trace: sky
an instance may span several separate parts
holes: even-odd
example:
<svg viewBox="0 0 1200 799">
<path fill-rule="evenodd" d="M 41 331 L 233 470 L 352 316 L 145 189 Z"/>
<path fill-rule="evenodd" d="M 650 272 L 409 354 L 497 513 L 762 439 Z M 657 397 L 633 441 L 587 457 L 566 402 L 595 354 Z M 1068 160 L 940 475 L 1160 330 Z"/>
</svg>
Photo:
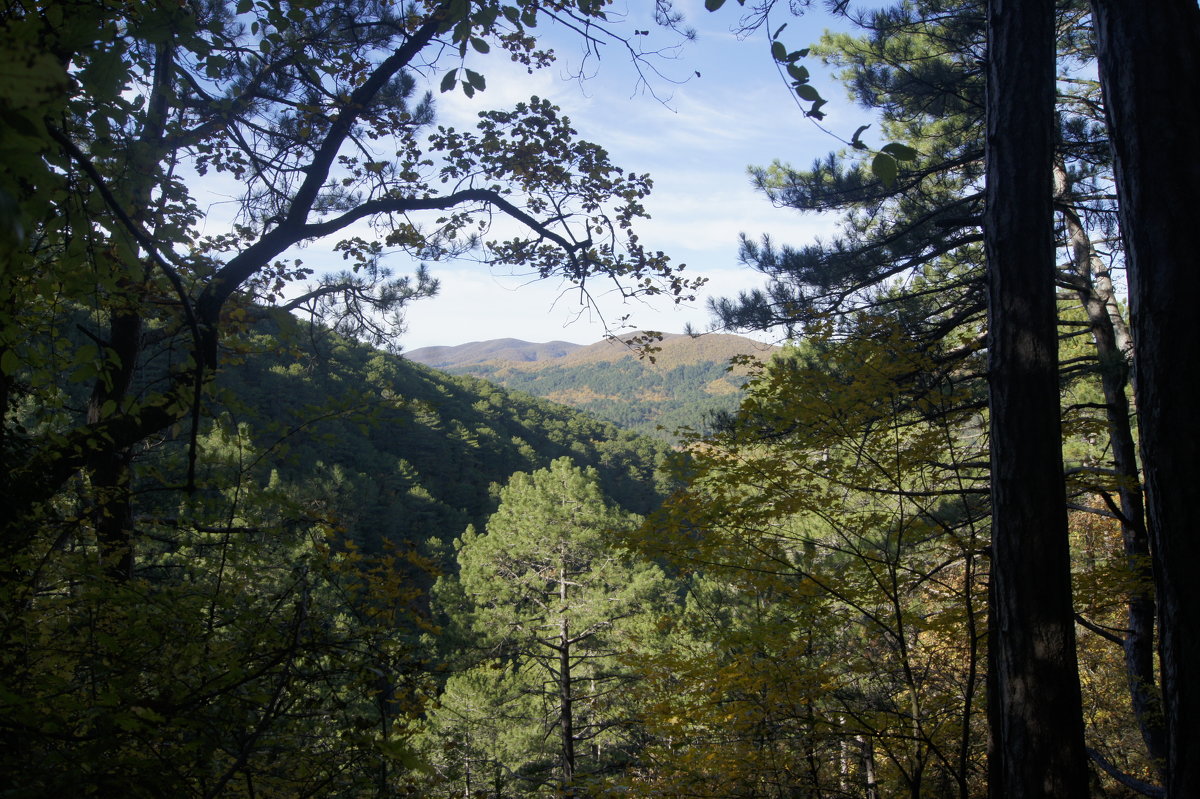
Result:
<svg viewBox="0 0 1200 799">
<path fill-rule="evenodd" d="M 552 40 L 560 63 L 530 75 L 497 52 L 480 62 L 488 87 L 470 100 L 458 91 L 435 95 L 437 124 L 471 128 L 480 110 L 508 107 L 535 94 L 553 101 L 571 120 L 580 137 L 606 147 L 614 164 L 653 177 L 655 188 L 645 204 L 652 218 L 637 225 L 642 243 L 688 266 L 684 274 L 706 277 L 709 282 L 695 303 L 677 307 L 668 299 L 626 302 L 616 293 L 593 295 L 599 311 L 582 306 L 578 290 L 552 279 L 536 281 L 495 271 L 475 261 L 431 263 L 431 272 L 442 283 L 439 296 L 414 302 L 406 312 L 407 330 L 398 343 L 403 350 L 500 338 L 591 343 L 611 333 L 640 329 L 681 332 L 687 323 L 702 331 L 712 325 L 704 303 L 707 296 L 731 296 L 762 284 L 762 277 L 736 260 L 740 232 L 756 238 L 767 232 L 777 241 L 801 245 L 832 229 L 833 220 L 773 207 L 750 183 L 746 167 L 780 160 L 804 167 L 841 144 L 806 118 L 772 62 L 765 30 L 743 41 L 729 31 L 739 18 L 740 6 L 732 2 L 715 14 L 704 11 L 702 0 L 681 0 L 675 4 L 698 35 L 679 49 L 675 58 L 659 61 L 666 78 L 649 77 L 651 91 L 640 84 L 627 58 L 612 45 L 587 67 L 590 77 L 582 82 L 569 77 L 580 65 L 577 40 Z M 814 57 L 805 60 L 815 85 L 829 102 L 824 126 L 846 139 L 868 119 Z M 825 28 L 840 24 L 817 5 L 802 18 L 783 16 L 770 22 L 773 29 L 787 22 L 782 38 L 792 50 L 814 43 Z M 413 267 L 399 254 L 387 263 L 399 274 Z M 306 265 L 321 266 L 320 247 L 305 253 Z M 631 9 L 649 10 L 650 0 L 628 0 Z M 634 21 L 633 28 L 653 28 L 652 23 Z M 330 267 L 341 259 L 329 254 Z"/>
</svg>

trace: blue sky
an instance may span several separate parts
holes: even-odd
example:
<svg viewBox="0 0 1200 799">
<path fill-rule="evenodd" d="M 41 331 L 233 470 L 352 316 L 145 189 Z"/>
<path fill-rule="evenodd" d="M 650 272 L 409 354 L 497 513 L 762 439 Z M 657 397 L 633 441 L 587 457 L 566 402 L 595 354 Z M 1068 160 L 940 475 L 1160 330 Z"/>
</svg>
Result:
<svg viewBox="0 0 1200 799">
<path fill-rule="evenodd" d="M 607 148 L 615 165 L 652 175 L 656 188 L 646 205 L 653 219 L 639 226 L 640 239 L 653 250 L 663 250 L 691 274 L 709 277 L 708 295 L 727 296 L 762 283 L 758 275 L 736 262 L 738 235 L 770 233 L 778 241 L 802 243 L 830 230 L 833 221 L 774 208 L 751 188 L 746 171 L 750 164 L 765 165 L 776 158 L 804 166 L 840 145 L 805 118 L 773 65 L 765 30 L 742 42 L 730 30 L 741 10 L 734 1 L 713 15 L 704 10 L 702 0 L 684 0 L 675 4 L 699 35 L 660 66 L 666 75 L 691 78 L 682 84 L 652 79 L 653 94 L 640 87 L 627 59 L 611 45 L 594 67 L 595 75 L 582 83 L 565 77 L 579 65 L 578 43 L 566 37 L 556 49 L 560 64 L 531 75 L 494 54 L 481 63 L 489 88 L 470 100 L 459 92 L 437 95 L 437 123 L 470 128 L 479 110 L 507 107 L 534 94 L 553 100 L 570 117 L 580 136 Z M 668 301 L 623 303 L 617 294 L 596 294 L 599 314 L 580 305 L 579 291 L 553 280 L 537 281 L 492 271 L 476 262 L 429 264 L 443 285 L 440 296 L 413 304 L 407 313 L 408 330 L 399 343 L 404 350 L 506 337 L 535 341 L 564 340 L 587 344 L 600 339 L 627 314 L 633 328 L 680 332 L 688 321 L 702 330 L 710 323 L 702 301 L 681 309 Z M 825 126 L 847 139 L 866 118 L 816 60 L 806 60 L 816 86 L 829 101 Z M 814 43 L 826 27 L 846 25 L 814 6 L 805 16 L 772 19 L 772 28 L 788 22 L 783 39 L 792 49 Z M 634 9 L 650 9 L 650 0 L 628 0 Z M 412 267 L 398 259 L 389 265 L 399 273 Z M 649 22 L 635 22 L 633 28 L 653 28 Z M 314 264 L 312 250 L 304 258 Z"/>
</svg>

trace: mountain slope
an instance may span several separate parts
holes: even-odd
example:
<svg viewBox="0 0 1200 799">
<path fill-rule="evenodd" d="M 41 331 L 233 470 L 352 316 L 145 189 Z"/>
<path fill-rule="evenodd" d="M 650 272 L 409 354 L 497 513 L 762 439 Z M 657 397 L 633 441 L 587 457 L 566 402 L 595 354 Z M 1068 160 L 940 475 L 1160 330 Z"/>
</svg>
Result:
<svg viewBox="0 0 1200 799">
<path fill-rule="evenodd" d="M 523 360 L 487 358 L 485 353 L 504 349 L 485 342 L 454 348 L 454 365 L 443 367 L 448 373 L 473 375 L 504 386 L 583 410 L 637 432 L 672 440 L 674 431 L 681 427 L 702 428 L 713 413 L 735 409 L 746 374 L 744 369 L 729 370 L 730 358 L 745 355 L 765 359 L 774 348 L 739 336 L 712 334 L 703 336 L 666 335 L 658 345 L 652 361 L 621 342 L 608 340 L 577 348 L 558 357 Z M 421 351 L 414 351 L 408 358 L 430 357 Z"/>
<path fill-rule="evenodd" d="M 316 348 L 311 337 L 291 348 L 274 335 L 254 335 L 240 362 L 225 369 L 217 379 L 233 416 L 239 420 L 245 436 L 270 455 L 263 458 L 260 480 L 278 480 L 337 497 L 336 516 L 360 544 L 372 549 L 386 542 L 445 545 L 471 524 L 479 525 L 495 508 L 494 484 L 503 484 L 516 471 L 533 471 L 564 455 L 598 470 L 606 495 L 629 510 L 644 514 L 656 507 L 664 492 L 654 473 L 666 447 L 586 414 L 467 376 L 452 376 L 326 333 Z"/>
</svg>

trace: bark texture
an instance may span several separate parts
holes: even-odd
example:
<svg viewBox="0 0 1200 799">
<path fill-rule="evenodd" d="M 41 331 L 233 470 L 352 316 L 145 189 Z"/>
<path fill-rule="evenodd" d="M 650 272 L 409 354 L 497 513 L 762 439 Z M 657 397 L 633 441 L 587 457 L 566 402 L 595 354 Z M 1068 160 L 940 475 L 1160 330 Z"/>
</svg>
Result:
<svg viewBox="0 0 1200 799">
<path fill-rule="evenodd" d="M 989 792 L 994 799 L 1086 798 L 1088 781 L 1072 607 L 1059 408 L 1052 183 L 1054 154 L 1055 10 L 1054 0 L 990 0 L 988 5 L 987 182 L 984 230 L 989 282 L 989 388 L 993 521 L 990 651 L 989 708 L 990 749 Z"/>
<path fill-rule="evenodd" d="M 1200 289 L 1200 273 L 1195 264 L 1194 231 L 1200 173 L 1195 144 L 1200 131 L 1200 11 L 1195 0 L 1160 0 L 1151 4 L 1126 0 L 1092 0 L 1101 77 L 1113 151 L 1130 295 L 1131 316 L 1135 348 L 1134 379 L 1160 631 L 1160 655 L 1167 736 L 1167 797 L 1200 797 L 1200 635 L 1200 582 L 1193 573 L 1200 558 L 1200 509 L 1193 496 L 1200 479 L 1200 415 L 1195 411 L 1194 392 L 1200 384 L 1200 334 L 1188 304 Z"/>
</svg>

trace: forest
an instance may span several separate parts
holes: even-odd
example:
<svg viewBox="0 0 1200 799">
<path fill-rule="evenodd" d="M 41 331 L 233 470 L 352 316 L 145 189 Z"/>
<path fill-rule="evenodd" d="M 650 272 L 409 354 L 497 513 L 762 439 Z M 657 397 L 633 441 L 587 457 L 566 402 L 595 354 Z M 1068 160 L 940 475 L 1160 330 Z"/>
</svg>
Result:
<svg viewBox="0 0 1200 799">
<path fill-rule="evenodd" d="M 1186 386 L 1200 385 L 1191 225 L 1200 177 L 1200 7 L 1192 0 L 899 0 L 890 3 L 654 0 L 654 30 L 636 30 L 610 0 L 10 0 L 0 11 L 0 788 L 9 797 L 808 797 L 824 799 L 1200 797 L 1200 584 L 1195 579 L 1200 423 Z M 436 263 L 462 257 L 640 297 L 690 301 L 700 284 L 639 236 L 653 179 L 613 164 L 602 144 L 581 140 L 562 110 L 538 97 L 481 114 L 473 130 L 438 124 L 436 91 L 486 96 L 496 58 L 536 71 L 555 67 L 544 32 L 617 45 L 644 79 L 665 47 L 688 43 L 687 13 L 723 15 L 735 32 L 769 37 L 769 57 L 813 121 L 833 102 L 813 86 L 809 66 L 828 65 L 887 142 L 876 149 L 858 129 L 807 167 L 769 160 L 750 171 L 756 188 L 782 209 L 837 216 L 837 235 L 816 242 L 742 238 L 747 290 L 711 304 L 715 329 L 774 332 L 785 345 L 764 361 L 738 360 L 748 377 L 738 405 L 666 444 L 548 401 L 411 363 L 392 350 L 408 306 L 437 292 Z M 191 179 L 228 177 L 239 189 L 235 221 L 211 225 Z M 783 22 L 801 13 L 836 15 L 851 25 L 799 50 Z M 332 240 L 346 270 L 314 274 L 295 249 Z"/>
</svg>

